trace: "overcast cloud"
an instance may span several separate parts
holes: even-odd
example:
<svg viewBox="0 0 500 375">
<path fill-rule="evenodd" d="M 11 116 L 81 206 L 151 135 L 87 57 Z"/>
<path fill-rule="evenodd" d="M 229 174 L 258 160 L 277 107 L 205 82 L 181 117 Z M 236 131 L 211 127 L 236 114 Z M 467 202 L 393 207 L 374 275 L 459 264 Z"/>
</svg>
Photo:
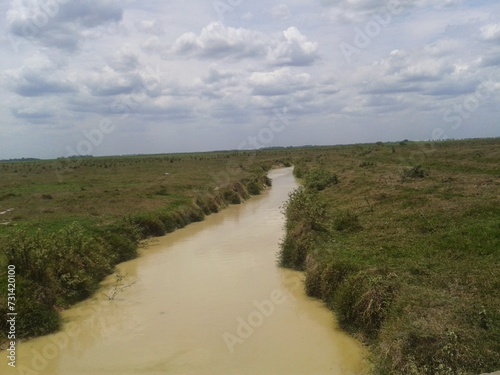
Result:
<svg viewBox="0 0 500 375">
<path fill-rule="evenodd" d="M 12 0 L 1 3 L 0 116 L 0 158 L 34 157 L 51 158 L 77 153 L 100 155 L 194 151 L 316 144 L 358 143 L 407 139 L 418 140 L 500 136 L 500 2 L 492 0 L 300 0 L 280 1 L 214 0 L 194 1 L 124 0 Z"/>
</svg>

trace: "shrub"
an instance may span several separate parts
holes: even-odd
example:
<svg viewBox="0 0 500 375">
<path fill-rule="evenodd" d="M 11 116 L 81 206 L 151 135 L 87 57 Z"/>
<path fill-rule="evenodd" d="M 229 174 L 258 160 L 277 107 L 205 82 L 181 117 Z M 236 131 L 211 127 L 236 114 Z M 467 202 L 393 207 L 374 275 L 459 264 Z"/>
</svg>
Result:
<svg viewBox="0 0 500 375">
<path fill-rule="evenodd" d="M 111 225 L 101 229 L 97 233 L 107 242 L 107 246 L 116 257 L 116 262 L 118 263 L 134 259 L 137 255 L 137 247 L 140 236 L 140 231 L 138 227 L 126 222 L 123 222 Z"/>
<path fill-rule="evenodd" d="M 420 165 L 411 168 L 407 168 L 401 171 L 400 176 L 401 174 L 402 181 L 406 181 L 408 179 L 421 179 L 425 177 L 426 176 L 426 172 L 422 169 Z"/>
<path fill-rule="evenodd" d="M 197 206 L 202 209 L 205 214 L 207 215 L 218 212 L 218 206 L 215 197 L 214 197 L 206 195 L 204 196 L 198 196 L 195 201 Z"/>
<path fill-rule="evenodd" d="M 323 190 L 331 185 L 338 184 L 339 181 L 337 175 L 324 169 L 318 169 L 308 173 L 305 177 L 305 185 L 307 189 L 315 191 L 319 191 Z"/>
<path fill-rule="evenodd" d="M 25 229 L 19 229 L 2 245 L 8 264 L 13 264 L 16 268 L 18 299 L 16 307 L 19 314 L 18 323 L 19 330 L 24 337 L 49 333 L 57 329 L 59 325 L 59 320 L 55 307 L 68 305 L 87 297 L 97 288 L 99 281 L 111 272 L 118 256 L 112 252 L 110 244 L 102 237 L 93 235 L 80 224 L 74 223 L 56 232 L 29 231 Z"/>
<path fill-rule="evenodd" d="M 188 207 L 190 208 L 186 208 L 188 218 L 191 223 L 194 222 L 199 222 L 204 220 L 205 216 L 203 210 L 197 207 Z"/>
<path fill-rule="evenodd" d="M 368 335 L 372 336 L 377 334 L 379 329 L 387 315 L 395 294 L 395 287 L 396 283 L 392 280 L 395 275 L 384 272 L 380 270 L 375 269 L 371 270 L 361 271 L 350 275 L 341 283 L 339 288 L 336 292 L 333 302 L 340 322 L 356 328 Z"/>
<path fill-rule="evenodd" d="M 373 162 L 368 161 L 364 161 L 359 164 L 359 167 L 364 168 L 375 167 L 376 164 Z"/>
<path fill-rule="evenodd" d="M 175 231 L 176 228 L 180 227 L 178 221 L 179 221 L 175 213 L 174 213 L 170 211 L 164 210 L 157 213 L 158 217 L 158 218 L 162 223 L 165 229 L 165 232 L 168 233 Z"/>
<path fill-rule="evenodd" d="M 260 178 L 262 178 L 263 182 L 266 186 L 271 187 L 272 185 L 272 180 L 266 175 L 264 175 Z"/>
<path fill-rule="evenodd" d="M 229 188 L 227 188 L 222 192 L 224 201 L 230 204 L 239 204 L 241 203 L 241 199 L 237 192 Z"/>
<path fill-rule="evenodd" d="M 337 216 L 334 221 L 334 228 L 338 231 L 352 232 L 361 230 L 362 228 L 359 219 L 358 215 L 353 212 L 348 210 L 346 211 L 340 212 Z"/>
<path fill-rule="evenodd" d="M 327 220 L 326 204 L 320 196 L 313 192 L 306 191 L 304 188 L 300 187 L 289 194 L 289 198 L 283 207 L 283 212 L 286 217 L 286 227 L 290 228 L 299 223 L 314 231 L 326 231 L 325 224 Z"/>
<path fill-rule="evenodd" d="M 340 287 L 341 283 L 350 275 L 358 271 L 358 267 L 348 262 L 335 259 L 329 261 L 321 260 L 317 261 L 312 257 L 308 257 L 307 264 L 305 286 L 307 294 L 310 296 L 322 299 L 327 303 L 328 307 L 334 308 L 333 299 L 336 292 Z"/>
<path fill-rule="evenodd" d="M 303 270 L 305 266 L 307 257 L 313 248 L 320 234 L 326 231 L 324 224 L 327 216 L 324 201 L 315 193 L 307 191 L 303 188 L 299 188 L 289 194 L 289 199 L 282 209 L 286 217 L 286 236 L 282 242 L 279 256 L 280 266 L 287 267 Z"/>
<path fill-rule="evenodd" d="M 248 193 L 252 195 L 258 195 L 260 194 L 262 189 L 262 185 L 256 180 L 250 180 L 245 183 Z"/>
<path fill-rule="evenodd" d="M 307 167 L 304 162 L 300 162 L 296 164 L 294 168 L 293 173 L 295 177 L 300 179 L 304 177 L 307 173 L 308 171 Z"/>
<path fill-rule="evenodd" d="M 142 234 L 142 238 L 145 238 L 165 235 L 166 231 L 165 225 L 160 220 L 158 216 L 153 214 L 144 214 L 146 215 L 137 216 L 132 218 L 132 223 L 138 226 Z"/>
<path fill-rule="evenodd" d="M 52 239 L 55 246 L 55 267 L 54 273 L 56 278 L 60 281 L 61 294 L 66 301 L 72 303 L 78 301 L 87 297 L 96 290 L 99 281 L 111 272 L 116 261 L 116 255 L 112 254 L 106 246 L 106 242 L 101 238 L 92 235 L 85 231 L 83 227 L 76 223 L 60 230 Z"/>
<path fill-rule="evenodd" d="M 302 224 L 297 224 L 294 228 L 288 231 L 284 240 L 282 241 L 279 256 L 279 260 L 280 266 L 303 271 L 305 267 L 307 256 L 313 248 L 315 241 L 315 235 L 312 231 L 308 230 Z"/>
<path fill-rule="evenodd" d="M 164 187 L 162 184 L 158 190 L 154 193 L 155 195 L 164 196 L 168 196 L 169 194 L 167 189 L 165 185 Z"/>
<path fill-rule="evenodd" d="M 16 276 L 16 291 L 17 295 L 16 304 L 16 311 L 18 315 L 16 318 L 16 329 L 18 338 L 27 338 L 31 336 L 39 336 L 55 332 L 60 328 L 61 320 L 55 307 L 56 299 L 55 291 L 25 278 Z"/>
</svg>

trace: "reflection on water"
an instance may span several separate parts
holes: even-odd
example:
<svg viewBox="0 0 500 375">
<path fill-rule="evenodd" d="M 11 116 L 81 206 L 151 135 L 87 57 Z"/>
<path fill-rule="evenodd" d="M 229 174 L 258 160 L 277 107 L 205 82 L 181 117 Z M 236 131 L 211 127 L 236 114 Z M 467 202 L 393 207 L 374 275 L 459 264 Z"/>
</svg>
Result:
<svg viewBox="0 0 500 375">
<path fill-rule="evenodd" d="M 18 349 L 17 371 L 7 370 L 7 374 L 61 375 L 194 374 L 268 375 L 291 374 L 364 374 L 363 348 L 355 341 L 338 330 L 332 314 L 319 302 L 304 296 L 301 273 L 277 268 L 276 259 L 283 223 L 280 207 L 296 184 L 290 168 L 271 171 L 274 188 L 242 205 L 234 206 L 150 243 L 140 258 L 120 265 L 119 270 L 125 277 L 124 283 L 135 283 L 118 294 L 114 300 L 109 300 L 104 293 L 113 288 L 115 277 L 111 276 L 104 283 L 102 292 L 64 313 L 65 325 L 63 332 L 21 344 Z"/>
</svg>

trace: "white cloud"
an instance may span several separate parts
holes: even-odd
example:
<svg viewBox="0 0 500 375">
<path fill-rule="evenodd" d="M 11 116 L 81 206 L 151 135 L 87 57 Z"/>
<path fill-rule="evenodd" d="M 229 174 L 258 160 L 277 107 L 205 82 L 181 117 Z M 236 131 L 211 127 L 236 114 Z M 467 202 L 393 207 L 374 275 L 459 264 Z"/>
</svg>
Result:
<svg viewBox="0 0 500 375">
<path fill-rule="evenodd" d="M 209 58 L 219 58 L 230 57 L 234 58 L 251 57 L 262 55 L 265 48 L 266 40 L 264 34 L 242 28 L 225 27 L 222 23 L 214 22 L 202 29 L 199 36 L 194 33 L 186 33 L 180 36 L 175 42 L 172 48 L 175 53 L 182 54 L 191 54 Z"/>
<path fill-rule="evenodd" d="M 311 65 L 318 57 L 318 44 L 310 41 L 295 27 L 291 27 L 284 31 L 281 36 L 271 35 L 248 29 L 227 27 L 218 22 L 214 22 L 202 29 L 200 36 L 193 33 L 186 33 L 177 38 L 172 47 L 172 51 L 176 54 L 215 59 L 235 59 L 267 57 L 268 62 L 273 65 Z"/>
<path fill-rule="evenodd" d="M 481 34 L 484 39 L 488 41 L 500 41 L 500 23 L 495 23 L 497 24 L 490 24 L 486 25 L 481 28 Z"/>
<path fill-rule="evenodd" d="M 300 66 L 309 65 L 315 62 L 318 58 L 318 43 L 309 41 L 296 27 L 291 27 L 284 31 L 282 40 L 268 50 L 268 58 L 272 64 L 279 65 L 293 65 Z"/>
</svg>

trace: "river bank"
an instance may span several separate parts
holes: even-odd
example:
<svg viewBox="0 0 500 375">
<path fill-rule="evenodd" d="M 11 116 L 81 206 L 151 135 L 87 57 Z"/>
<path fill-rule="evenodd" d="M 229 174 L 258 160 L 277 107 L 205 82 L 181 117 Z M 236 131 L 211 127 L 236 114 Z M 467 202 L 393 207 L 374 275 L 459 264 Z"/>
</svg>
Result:
<svg viewBox="0 0 500 375">
<path fill-rule="evenodd" d="M 375 374 L 476 374 L 498 370 L 500 366 L 500 303 L 498 270 L 500 266 L 500 196 L 498 140 L 471 140 L 433 144 L 404 142 L 390 147 L 383 144 L 339 148 L 297 161 L 295 172 L 303 181 L 304 187 L 292 195 L 285 208 L 287 217 L 286 233 L 280 256 L 280 265 L 305 271 L 307 294 L 320 299 L 337 315 L 342 327 L 363 339 L 372 349 Z"/>
</svg>

